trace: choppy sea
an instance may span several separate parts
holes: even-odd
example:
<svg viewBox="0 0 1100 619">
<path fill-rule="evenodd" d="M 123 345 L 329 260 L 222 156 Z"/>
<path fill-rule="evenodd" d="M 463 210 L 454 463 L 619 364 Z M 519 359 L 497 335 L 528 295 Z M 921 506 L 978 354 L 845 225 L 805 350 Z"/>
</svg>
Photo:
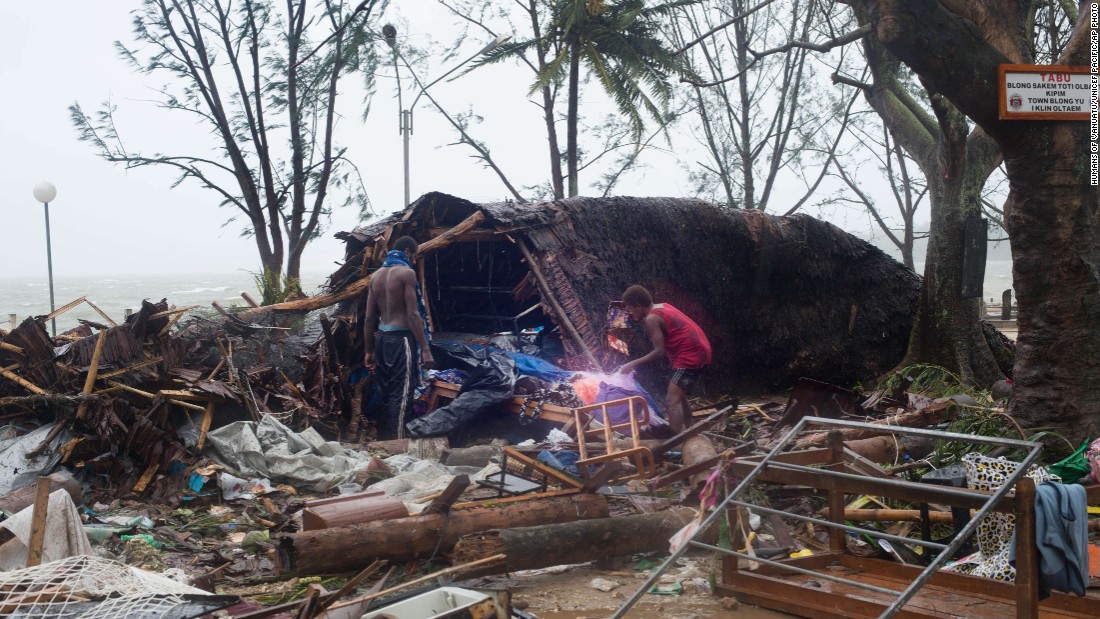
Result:
<svg viewBox="0 0 1100 619">
<path fill-rule="evenodd" d="M 166 298 L 170 306 L 182 307 L 193 305 L 209 306 L 214 300 L 226 307 L 245 304 L 240 294 L 247 291 L 254 299 L 259 297 L 252 275 L 244 270 L 214 273 L 117 276 L 54 277 L 56 308 L 84 296 L 117 321 L 121 321 L 126 309 L 139 309 L 143 299 L 155 302 Z M 0 277 L 0 326 L 8 328 L 9 315 L 15 314 L 19 322 L 29 315 L 49 314 L 49 294 L 47 278 L 44 273 L 41 278 L 30 277 L 8 278 Z M 1011 261 L 991 261 L 987 262 L 983 295 L 985 302 L 999 305 L 1003 291 L 1012 287 Z M 88 304 L 82 304 L 58 318 L 57 325 L 59 331 L 76 326 L 78 318 L 101 322 L 102 320 Z M 328 273 L 303 273 L 303 290 L 313 294 L 327 278 Z M 923 272 L 924 263 L 917 263 L 917 272 Z"/>
<path fill-rule="evenodd" d="M 54 274 L 55 307 L 60 307 L 80 297 L 86 297 L 117 322 L 121 322 L 126 309 L 139 310 L 143 299 L 154 303 L 166 298 L 170 306 L 181 307 L 196 305 L 208 307 L 215 300 L 225 307 L 247 304 L 240 295 L 245 291 L 256 300 L 260 298 L 253 276 L 244 270 L 219 273 L 205 273 L 183 274 L 64 277 Z M 15 314 L 20 322 L 29 315 L 49 314 L 49 298 L 48 277 L 44 272 L 41 278 L 29 277 L 7 278 L 0 276 L 0 326 L 8 329 L 10 315 Z M 57 319 L 58 332 L 76 326 L 78 318 L 103 323 L 102 318 L 87 304 L 82 303 Z M 328 276 L 324 273 L 302 273 L 302 288 L 309 294 L 315 293 Z"/>
</svg>

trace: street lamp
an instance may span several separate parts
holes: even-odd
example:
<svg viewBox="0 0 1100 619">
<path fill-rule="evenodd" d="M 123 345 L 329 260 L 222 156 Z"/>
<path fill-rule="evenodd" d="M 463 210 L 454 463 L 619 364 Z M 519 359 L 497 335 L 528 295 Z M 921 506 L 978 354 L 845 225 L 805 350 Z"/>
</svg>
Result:
<svg viewBox="0 0 1100 619">
<path fill-rule="evenodd" d="M 400 55 L 397 45 L 397 30 L 392 24 L 386 24 L 382 30 L 384 40 L 391 47 L 398 87 L 399 125 L 399 130 L 403 138 L 404 173 L 404 202 L 406 207 L 411 203 L 410 190 L 409 139 L 413 129 L 413 111 L 419 99 L 432 86 L 446 78 L 471 61 L 495 49 L 510 39 L 511 35 L 499 35 L 475 54 L 457 64 L 445 73 L 426 85 L 422 85 L 409 63 Z M 418 93 L 407 109 L 402 106 L 402 94 L 398 62 L 399 58 L 406 67 L 419 89 Z"/>
<path fill-rule="evenodd" d="M 50 307 L 51 315 L 55 310 L 55 303 L 52 270 L 52 253 L 50 235 L 49 212 L 48 206 L 50 202 L 54 200 L 57 194 L 57 189 L 53 184 L 47 181 L 40 181 L 33 189 L 33 194 L 36 200 L 43 203 L 44 207 L 48 266 L 50 302 Z M 56 318 L 51 319 L 52 325 L 52 333 L 56 338 Z"/>
</svg>

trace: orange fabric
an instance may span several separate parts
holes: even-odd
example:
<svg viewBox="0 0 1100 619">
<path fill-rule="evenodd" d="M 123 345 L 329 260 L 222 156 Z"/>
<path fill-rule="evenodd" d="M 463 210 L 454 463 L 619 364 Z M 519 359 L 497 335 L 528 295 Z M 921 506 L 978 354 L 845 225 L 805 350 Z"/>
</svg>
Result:
<svg viewBox="0 0 1100 619">
<path fill-rule="evenodd" d="M 596 403 L 599 392 L 601 382 L 599 378 L 583 378 L 577 380 L 572 383 L 574 389 L 585 405 L 590 405 Z"/>
</svg>

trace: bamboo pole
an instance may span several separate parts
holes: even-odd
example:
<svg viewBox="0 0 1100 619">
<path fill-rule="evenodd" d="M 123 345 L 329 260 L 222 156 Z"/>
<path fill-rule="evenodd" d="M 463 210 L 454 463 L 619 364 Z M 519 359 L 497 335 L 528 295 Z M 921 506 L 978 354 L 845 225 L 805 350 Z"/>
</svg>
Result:
<svg viewBox="0 0 1100 619">
<path fill-rule="evenodd" d="M 527 262 L 542 292 L 545 299 L 550 305 L 569 334 L 582 350 L 594 367 L 602 369 L 602 367 L 593 354 L 559 303 L 532 254 L 526 245 L 525 241 L 521 238 L 516 241 L 517 245 Z"/>
<path fill-rule="evenodd" d="M 478 210 L 461 222 L 439 236 L 420 244 L 417 253 L 418 257 L 422 257 L 431 252 L 442 248 L 454 241 L 465 232 L 474 228 L 481 224 L 486 217 L 483 211 Z"/>
<path fill-rule="evenodd" d="M 95 311 L 112 327 L 118 326 L 116 322 L 112 319 L 95 304 L 90 300 L 85 299 L 85 302 Z"/>
<path fill-rule="evenodd" d="M 20 385 L 33 393 L 40 395 L 49 395 L 49 392 L 29 381 L 5 369 L 0 369 L 0 375 Z"/>
<path fill-rule="evenodd" d="M 81 297 L 57 309 L 45 317 L 43 321 L 51 320 L 72 309 L 81 303 L 86 301 L 86 297 Z"/>
<path fill-rule="evenodd" d="M 0 349 L 2 349 L 10 351 L 20 355 L 24 355 L 24 351 L 21 347 L 8 343 L 4 342 L 0 342 Z"/>
</svg>

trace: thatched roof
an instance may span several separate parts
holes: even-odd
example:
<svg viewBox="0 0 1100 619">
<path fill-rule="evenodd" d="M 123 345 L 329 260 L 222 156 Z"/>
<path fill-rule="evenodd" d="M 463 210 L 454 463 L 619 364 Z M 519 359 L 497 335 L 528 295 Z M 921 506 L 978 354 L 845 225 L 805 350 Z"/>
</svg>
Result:
<svg viewBox="0 0 1100 619">
<path fill-rule="evenodd" d="M 575 198 L 552 202 L 477 204 L 445 194 L 429 192 L 404 211 L 359 230 L 338 235 L 348 243 L 348 263 L 330 279 L 337 290 L 360 278 L 384 252 L 385 241 L 408 234 L 424 243 L 480 211 L 485 219 L 463 237 L 489 241 L 526 243 L 559 304 L 591 350 L 606 351 L 605 318 L 608 302 L 619 299 L 625 287 L 638 282 L 652 291 L 657 302 L 671 302 L 693 318 L 706 330 L 716 353 L 707 383 L 710 390 L 781 388 L 804 376 L 847 386 L 889 370 L 904 354 L 920 284 L 919 276 L 871 245 L 828 223 L 803 215 L 780 217 L 753 211 L 724 209 L 705 201 L 673 198 Z M 365 254 L 369 254 L 367 269 L 361 267 Z"/>
</svg>

